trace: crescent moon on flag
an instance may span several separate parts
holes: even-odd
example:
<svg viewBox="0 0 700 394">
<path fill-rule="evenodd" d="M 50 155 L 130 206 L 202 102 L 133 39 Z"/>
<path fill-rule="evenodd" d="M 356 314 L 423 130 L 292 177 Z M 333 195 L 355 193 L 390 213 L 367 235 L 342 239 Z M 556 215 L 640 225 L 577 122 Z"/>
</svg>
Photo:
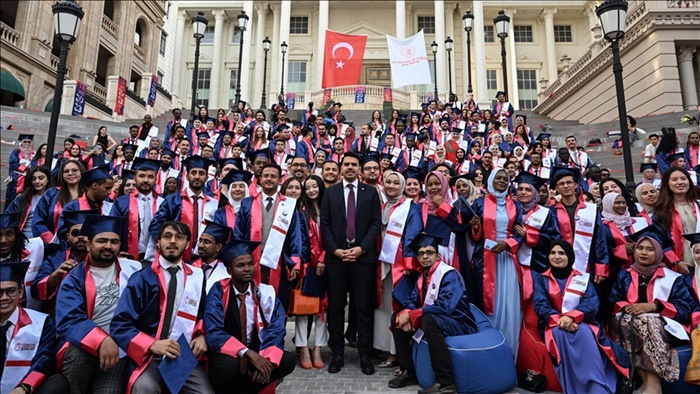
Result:
<svg viewBox="0 0 700 394">
<path fill-rule="evenodd" d="M 354 49 L 349 43 L 345 42 L 340 42 L 336 44 L 335 44 L 333 48 L 332 49 L 332 55 L 335 60 L 335 54 L 336 50 L 340 48 L 346 48 L 350 53 L 349 57 L 346 59 L 349 60 L 354 54 Z"/>
</svg>

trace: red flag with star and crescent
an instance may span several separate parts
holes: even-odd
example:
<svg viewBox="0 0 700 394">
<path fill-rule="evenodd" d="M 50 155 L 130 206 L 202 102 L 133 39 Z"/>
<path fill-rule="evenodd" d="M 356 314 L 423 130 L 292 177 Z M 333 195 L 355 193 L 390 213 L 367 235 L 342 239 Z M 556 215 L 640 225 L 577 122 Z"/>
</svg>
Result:
<svg viewBox="0 0 700 394">
<path fill-rule="evenodd" d="M 367 39 L 367 35 L 354 35 L 344 34 L 329 30 L 326 30 L 322 88 L 329 88 L 338 86 L 355 85 L 359 83 L 360 76 Z"/>
</svg>

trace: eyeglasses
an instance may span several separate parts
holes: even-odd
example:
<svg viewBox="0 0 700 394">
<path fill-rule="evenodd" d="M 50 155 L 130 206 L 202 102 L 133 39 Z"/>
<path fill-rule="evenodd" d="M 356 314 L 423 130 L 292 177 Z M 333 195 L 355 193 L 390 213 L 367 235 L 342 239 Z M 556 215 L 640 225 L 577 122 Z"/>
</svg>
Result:
<svg viewBox="0 0 700 394">
<path fill-rule="evenodd" d="M 435 251 L 421 251 L 423 252 L 419 252 L 416 254 L 420 257 L 424 256 L 429 257 L 433 256 L 434 255 L 438 253 Z"/>
<path fill-rule="evenodd" d="M 608 173 L 601 173 L 601 177 L 604 178 L 606 178 L 610 176 L 610 174 Z"/>
<path fill-rule="evenodd" d="M 290 165 L 292 166 L 290 167 L 303 167 L 307 165 L 303 163 L 294 163 Z"/>
<path fill-rule="evenodd" d="M 365 167 L 364 170 L 369 171 L 379 171 L 379 167 L 378 166 L 376 167 Z"/>
<path fill-rule="evenodd" d="M 187 241 L 187 237 L 185 234 L 177 233 L 178 234 L 172 233 L 165 233 L 161 235 L 161 239 L 168 241 L 172 240 L 173 238 L 177 241 L 180 242 Z"/>
<path fill-rule="evenodd" d="M 72 229 L 69 234 L 73 237 L 78 237 L 80 234 L 81 230 L 77 229 Z"/>
<path fill-rule="evenodd" d="M 11 287 L 13 288 L 1 289 L 0 290 L 0 297 L 4 296 L 6 294 L 8 297 L 13 298 L 17 297 L 20 293 L 20 288 L 18 287 Z"/>
</svg>

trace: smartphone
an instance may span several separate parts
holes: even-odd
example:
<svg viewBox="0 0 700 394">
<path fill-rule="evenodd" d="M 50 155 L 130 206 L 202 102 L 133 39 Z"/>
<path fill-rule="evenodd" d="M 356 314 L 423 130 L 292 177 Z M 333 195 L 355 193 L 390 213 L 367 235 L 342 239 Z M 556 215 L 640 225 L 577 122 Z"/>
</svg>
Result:
<svg viewBox="0 0 700 394">
<path fill-rule="evenodd" d="M 497 242 L 493 240 L 489 239 L 486 239 L 484 243 L 484 247 L 489 250 L 490 250 L 495 246 L 497 245 Z"/>
</svg>

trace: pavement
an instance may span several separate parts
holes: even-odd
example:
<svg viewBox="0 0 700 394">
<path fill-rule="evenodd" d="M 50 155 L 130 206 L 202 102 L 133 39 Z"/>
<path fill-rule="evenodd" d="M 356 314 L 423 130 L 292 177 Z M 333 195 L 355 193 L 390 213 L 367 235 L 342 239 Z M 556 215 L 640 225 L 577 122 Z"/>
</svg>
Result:
<svg viewBox="0 0 700 394">
<path fill-rule="evenodd" d="M 293 373 L 285 378 L 283 382 L 277 389 L 277 394 L 339 394 L 372 393 L 415 394 L 421 387 L 417 385 L 398 389 L 392 389 L 387 386 L 388 381 L 394 376 L 394 372 L 397 368 L 378 369 L 377 365 L 386 358 L 386 354 L 373 359 L 376 373 L 372 375 L 363 375 L 359 366 L 359 354 L 355 348 L 345 346 L 345 365 L 339 373 L 331 374 L 326 371 L 331 358 L 331 353 L 328 347 L 321 349 L 325 365 L 323 369 L 306 370 L 300 367 L 298 362 Z M 287 351 L 296 352 L 293 340 L 295 332 L 293 318 L 286 325 L 287 332 L 285 346 Z M 509 394 L 528 394 L 532 392 L 515 387 L 506 393 Z M 313 335 L 309 342 L 309 348 L 313 347 Z M 543 393 L 554 394 L 555 392 L 546 391 Z"/>
</svg>

